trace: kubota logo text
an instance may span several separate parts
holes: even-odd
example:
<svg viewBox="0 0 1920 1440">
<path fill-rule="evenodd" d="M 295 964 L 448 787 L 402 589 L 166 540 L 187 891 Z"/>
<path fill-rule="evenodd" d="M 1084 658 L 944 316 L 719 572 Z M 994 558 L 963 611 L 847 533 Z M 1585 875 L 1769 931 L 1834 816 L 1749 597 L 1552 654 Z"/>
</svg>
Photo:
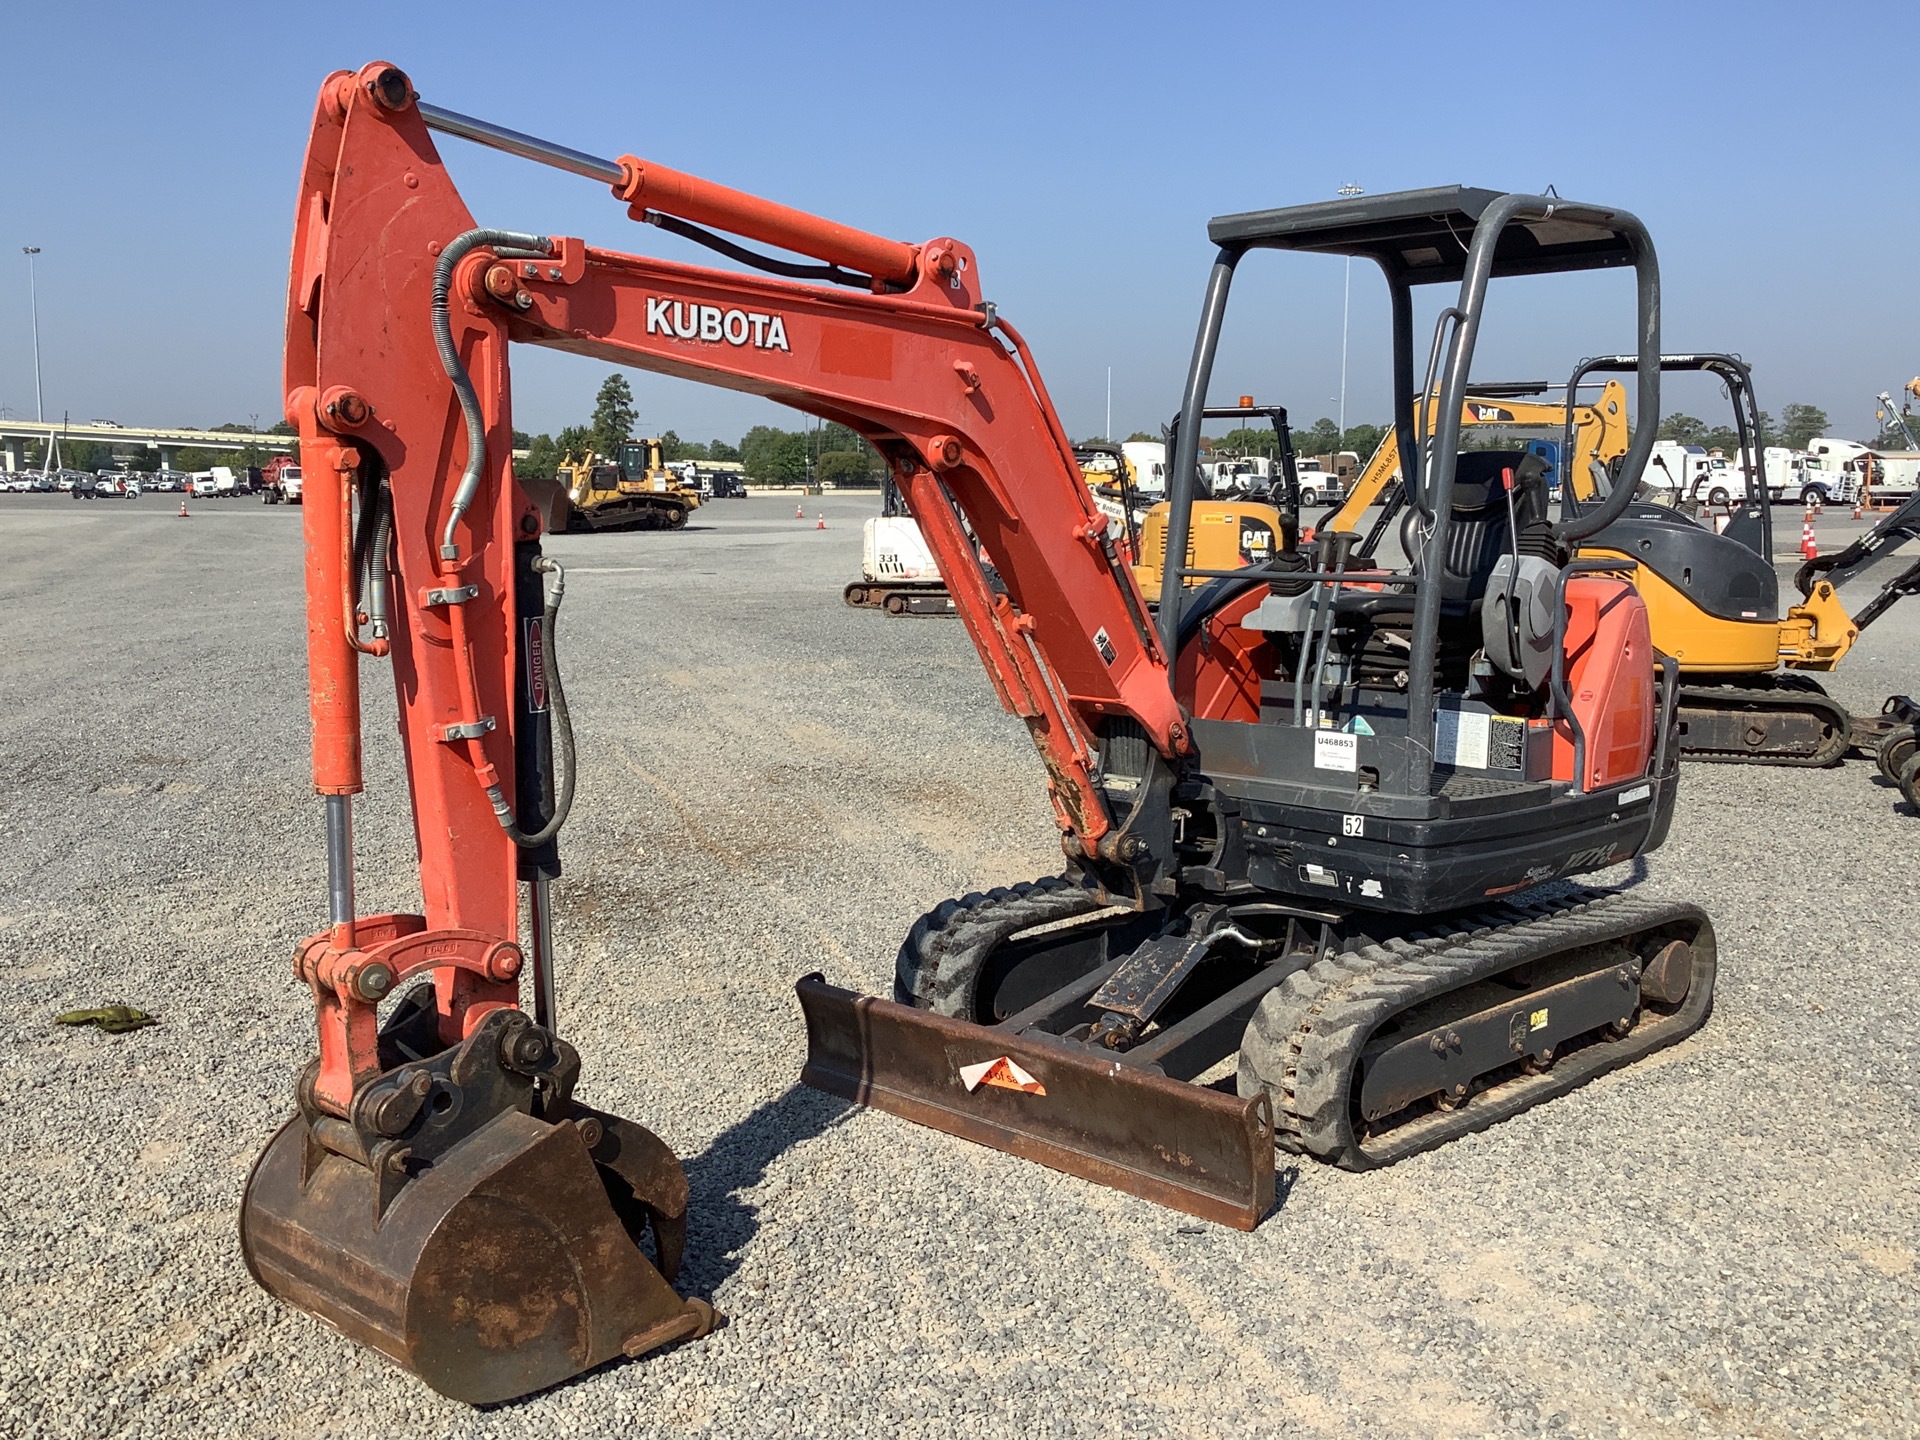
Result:
<svg viewBox="0 0 1920 1440">
<path fill-rule="evenodd" d="M 784 319 L 777 315 L 689 303 L 662 297 L 648 297 L 646 332 L 708 342 L 725 342 L 731 345 L 790 351 Z"/>
</svg>

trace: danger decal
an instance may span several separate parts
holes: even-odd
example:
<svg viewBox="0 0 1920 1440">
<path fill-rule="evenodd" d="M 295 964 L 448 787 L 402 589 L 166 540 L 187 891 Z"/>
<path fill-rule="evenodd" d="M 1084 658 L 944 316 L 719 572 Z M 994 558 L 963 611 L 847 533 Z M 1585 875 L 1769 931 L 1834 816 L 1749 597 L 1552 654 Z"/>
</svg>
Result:
<svg viewBox="0 0 1920 1440">
<path fill-rule="evenodd" d="M 991 1060 L 959 1067 L 959 1075 L 966 1090 L 971 1093 L 983 1086 L 1009 1089 L 1031 1094 L 1044 1096 L 1047 1092 L 1043 1084 L 1009 1057 L 1003 1056 Z"/>
</svg>

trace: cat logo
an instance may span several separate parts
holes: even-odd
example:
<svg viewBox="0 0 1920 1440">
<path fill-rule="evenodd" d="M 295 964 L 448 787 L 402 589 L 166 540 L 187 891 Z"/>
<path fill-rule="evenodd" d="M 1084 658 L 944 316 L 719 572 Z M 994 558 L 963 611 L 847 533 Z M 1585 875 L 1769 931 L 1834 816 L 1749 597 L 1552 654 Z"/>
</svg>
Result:
<svg viewBox="0 0 1920 1440">
<path fill-rule="evenodd" d="M 1242 516 L 1240 523 L 1239 552 L 1242 560 L 1249 564 L 1260 563 L 1271 559 L 1275 552 L 1275 539 L 1272 527 L 1263 520 L 1249 516 Z"/>
</svg>

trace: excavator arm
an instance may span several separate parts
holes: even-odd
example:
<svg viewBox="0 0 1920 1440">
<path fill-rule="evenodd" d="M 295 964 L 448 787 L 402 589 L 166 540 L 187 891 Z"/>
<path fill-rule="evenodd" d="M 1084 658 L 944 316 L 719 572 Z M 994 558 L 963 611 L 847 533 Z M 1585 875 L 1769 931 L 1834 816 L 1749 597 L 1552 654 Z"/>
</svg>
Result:
<svg viewBox="0 0 1920 1440">
<path fill-rule="evenodd" d="M 504 717 L 515 658 L 512 625 L 500 624 L 513 544 L 533 537 L 527 501 L 510 476 L 509 342 L 531 343 L 760 395 L 855 428 L 881 451 L 953 586 L 957 605 L 1004 705 L 1026 721 L 1047 767 L 1060 824 L 1075 852 L 1097 860 L 1111 824 L 1094 778 L 1096 737 L 1111 720 L 1132 719 L 1168 758 L 1188 747 L 1162 652 L 1133 579 L 1114 552 L 1024 343 L 983 298 L 972 251 L 950 238 L 913 246 L 866 235 L 625 156 L 613 189 L 637 220 L 679 216 L 865 271 L 871 282 L 860 290 L 710 269 L 592 248 L 577 239 L 479 231 L 436 155 L 426 116 L 391 67 L 373 66 L 324 86 L 304 183 L 287 362 L 288 411 L 329 467 L 323 556 L 344 554 L 331 530 L 371 464 L 392 493 L 405 640 L 396 637 L 395 662 L 421 672 L 402 722 L 424 818 L 422 869 L 463 875 L 432 837 L 443 810 L 459 834 L 486 812 L 483 779 L 510 772 L 507 734 L 445 738 L 435 728 Z M 316 716 L 317 783 L 327 794 L 355 791 L 352 641 L 339 623 L 352 577 L 326 565 L 311 575 L 316 694 L 334 698 Z M 960 525 L 962 515 L 994 561 L 1008 594 L 992 595 Z M 450 581 L 480 587 L 460 611 L 421 600 Z M 452 362 L 434 353 L 436 305 Z M 462 371 L 474 393 L 473 415 L 459 403 Z M 448 915 L 470 902 L 447 895 Z"/>
<path fill-rule="evenodd" d="M 261 1156 L 243 1208 L 243 1247 L 259 1281 L 451 1393 L 478 1403 L 528 1392 L 601 1362 L 705 1331 L 712 1311 L 671 1291 L 687 1188 L 672 1152 L 642 1128 L 572 1101 L 579 1057 L 553 1032 L 546 899 L 572 768 L 552 631 L 565 579 L 540 552 L 541 510 L 512 476 L 510 345 L 529 343 L 756 394 L 852 427 L 877 447 L 932 549 L 1001 701 L 1025 722 L 1044 763 L 1065 850 L 1097 884 L 1144 905 L 1156 866 L 1171 863 L 1170 821 L 1138 802 L 1116 821 L 1098 779 L 1108 735 L 1172 761 L 1192 743 L 1145 602 L 1095 506 L 1024 342 L 985 299 L 972 251 L 952 238 L 910 245 L 848 228 L 634 158 L 596 159 L 422 104 L 402 71 L 381 62 L 323 83 L 302 173 L 287 308 L 285 412 L 299 430 L 306 473 L 306 590 L 314 787 L 327 801 L 330 925 L 298 947 L 294 972 L 315 998 L 320 1053 L 298 1087 L 299 1113 Z M 632 215 L 775 273 L 742 274 L 597 249 L 577 238 L 480 227 L 440 162 L 434 130 L 469 138 L 606 182 Z M 419 857 L 421 914 L 361 915 L 354 905 L 351 801 L 361 790 L 361 658 L 392 665 Z M 466 1243 L 530 1256 L 501 1297 L 473 1281 Z M 817 266 L 757 256 L 705 226 L 811 257 Z M 987 585 L 968 527 L 1000 574 L 1003 596 Z M 508 1319 L 475 1328 L 473 1306 L 504 1306 Z M 517 1008 L 524 971 L 534 980 L 533 1023 Z M 531 935 L 519 933 L 523 884 L 530 892 Z M 418 978 L 388 1018 L 379 1007 Z"/>
</svg>

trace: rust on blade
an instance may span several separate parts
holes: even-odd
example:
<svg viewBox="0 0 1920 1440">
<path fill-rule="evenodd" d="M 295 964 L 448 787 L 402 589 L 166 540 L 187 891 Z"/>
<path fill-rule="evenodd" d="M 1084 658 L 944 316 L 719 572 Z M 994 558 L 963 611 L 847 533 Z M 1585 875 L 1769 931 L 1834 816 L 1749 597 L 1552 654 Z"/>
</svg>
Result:
<svg viewBox="0 0 1920 1440">
<path fill-rule="evenodd" d="M 1054 1039 L 977 1025 L 828 985 L 820 975 L 809 975 L 795 986 L 808 1028 L 808 1057 L 801 1081 L 817 1089 L 1235 1229 L 1252 1230 L 1274 1203 L 1274 1144 L 1268 1097 L 1245 1100 L 1129 1066 Z M 1029 1074 L 1040 1090 L 980 1082 L 970 1089 L 961 1071 L 1005 1059 Z"/>
</svg>

